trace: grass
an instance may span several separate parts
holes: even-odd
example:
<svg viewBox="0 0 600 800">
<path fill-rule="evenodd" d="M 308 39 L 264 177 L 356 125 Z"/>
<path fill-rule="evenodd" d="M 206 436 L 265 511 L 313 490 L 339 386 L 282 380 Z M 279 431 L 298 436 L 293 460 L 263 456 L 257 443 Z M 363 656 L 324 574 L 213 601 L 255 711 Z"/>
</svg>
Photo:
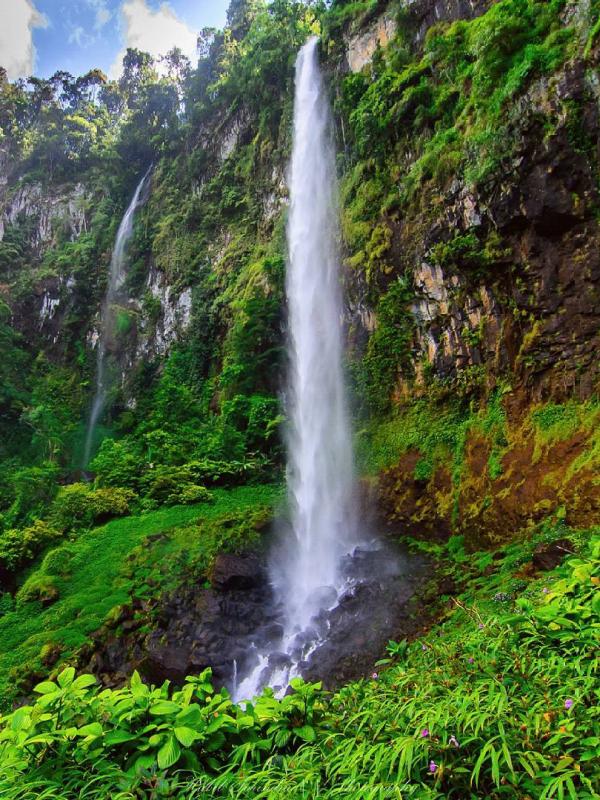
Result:
<svg viewBox="0 0 600 800">
<path fill-rule="evenodd" d="M 139 712 L 148 693 L 132 680 L 131 689 L 99 691 L 88 678 L 75 692 L 61 678 L 55 701 L 46 693 L 58 688 L 45 683 L 38 689 L 37 709 L 21 709 L 0 724 L 0 794 L 7 799 L 40 796 L 72 800 L 77 797 L 174 798 L 193 800 L 220 798 L 279 800 L 335 799 L 384 800 L 390 797 L 513 800 L 597 800 L 600 730 L 596 708 L 600 562 L 600 527 L 577 531 L 550 519 L 527 537 L 496 551 L 465 554 L 460 536 L 443 545 L 419 542 L 461 586 L 451 598 L 439 623 L 414 642 L 391 642 L 373 674 L 330 695 L 312 687 L 296 686 L 297 693 L 277 701 L 267 697 L 243 708 L 232 706 L 225 693 L 201 699 L 194 712 L 180 712 L 183 694 L 169 696 L 169 688 L 156 689 L 150 716 Z M 531 558 L 536 548 L 567 537 L 573 554 L 552 572 L 531 575 Z M 156 770 L 156 750 L 172 726 L 181 725 L 182 713 L 194 729 L 174 727 L 181 747 Z M 137 772 L 129 767 L 135 758 L 147 759 L 147 769 Z M 223 731 L 219 748 L 206 745 L 215 730 Z"/>
<path fill-rule="evenodd" d="M 156 511 L 137 517 L 119 519 L 80 535 L 76 540 L 60 548 L 68 563 L 63 567 L 52 563 L 52 553 L 30 573 L 26 585 L 44 579 L 58 590 L 59 599 L 45 609 L 39 602 L 17 601 L 16 609 L 0 617 L 0 696 L 4 704 L 16 695 L 15 681 L 24 668 L 36 670 L 43 669 L 41 657 L 43 648 L 49 645 L 60 648 L 62 657 L 66 658 L 85 643 L 90 634 L 100 627 L 113 609 L 127 602 L 132 594 L 144 589 L 145 580 L 154 572 L 158 575 L 160 566 L 167 565 L 171 581 L 177 578 L 177 560 L 182 556 L 201 555 L 215 545 L 214 523 L 241 512 L 245 515 L 260 508 L 272 508 L 281 491 L 273 485 L 214 491 L 215 503 L 195 506 L 177 506 Z M 126 558 L 141 551 L 146 557 L 141 569 L 131 569 Z M 52 565 L 52 569 L 68 570 L 66 575 L 44 576 L 44 565 Z M 172 534 L 166 539 L 159 538 L 140 548 L 146 537 L 168 531 Z M 203 529 L 209 534 L 204 541 Z"/>
</svg>

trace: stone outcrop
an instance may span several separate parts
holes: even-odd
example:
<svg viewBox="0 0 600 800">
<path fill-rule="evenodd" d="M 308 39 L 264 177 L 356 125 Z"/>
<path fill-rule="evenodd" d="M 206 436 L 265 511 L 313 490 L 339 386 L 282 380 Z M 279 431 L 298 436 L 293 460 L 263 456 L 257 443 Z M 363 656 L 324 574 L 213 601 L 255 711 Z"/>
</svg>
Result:
<svg viewBox="0 0 600 800">
<path fill-rule="evenodd" d="M 347 41 L 346 56 L 350 72 L 358 72 L 370 63 L 377 48 L 384 48 L 393 37 L 398 29 L 394 16 L 391 12 L 387 12 L 373 20 L 367 29 L 350 36 Z"/>
<path fill-rule="evenodd" d="M 391 221 L 388 281 L 409 269 L 413 283 L 411 369 L 398 376 L 397 397 L 408 397 L 426 383 L 425 375 L 447 382 L 465 381 L 489 387 L 509 375 L 513 386 L 522 388 L 531 401 L 591 396 L 600 378 L 600 244 L 598 173 L 600 129 L 600 91 L 593 73 L 575 60 L 550 79 L 538 79 L 513 110 L 507 158 L 501 160 L 487 180 L 475 187 L 456 177 L 441 196 L 430 197 L 425 186 L 421 198 L 397 219 Z M 349 276 L 350 321 L 360 348 L 377 323 L 375 308 L 367 308 L 360 280 Z M 536 113 L 542 107 L 555 122 L 550 134 L 542 128 Z M 452 245 L 462 239 L 474 243 L 475 252 L 452 251 Z"/>
<path fill-rule="evenodd" d="M 85 187 L 82 183 L 53 187 L 44 186 L 39 183 L 24 183 L 9 191 L 5 189 L 0 198 L 0 242 L 3 238 L 6 226 L 18 224 L 22 220 L 32 219 L 30 243 L 35 254 L 40 256 L 46 248 L 52 244 L 60 228 L 67 228 L 67 236 L 74 241 L 86 230 L 89 199 Z"/>
</svg>

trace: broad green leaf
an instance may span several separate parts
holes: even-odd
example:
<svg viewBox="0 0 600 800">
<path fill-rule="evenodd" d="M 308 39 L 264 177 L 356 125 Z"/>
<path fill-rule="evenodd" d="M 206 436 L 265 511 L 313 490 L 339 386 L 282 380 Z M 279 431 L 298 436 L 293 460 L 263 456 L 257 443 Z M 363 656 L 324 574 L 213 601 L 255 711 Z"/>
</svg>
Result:
<svg viewBox="0 0 600 800">
<path fill-rule="evenodd" d="M 204 723 L 203 717 L 200 708 L 197 704 L 193 704 L 183 710 L 176 716 L 176 721 L 181 724 L 188 727 L 200 728 Z"/>
<path fill-rule="evenodd" d="M 70 687 L 73 682 L 75 675 L 75 669 L 72 667 L 67 667 L 59 674 L 58 679 L 58 683 L 61 688 L 66 688 Z"/>
<path fill-rule="evenodd" d="M 173 731 L 177 739 L 184 747 L 189 748 L 201 736 L 199 733 L 188 727 L 182 726 L 174 727 Z"/>
<path fill-rule="evenodd" d="M 309 725 L 305 725 L 294 729 L 294 733 L 302 739 L 307 742 L 311 742 L 316 740 L 316 733 L 313 727 Z"/>
<path fill-rule="evenodd" d="M 87 688 L 97 683 L 95 676 L 88 674 L 83 674 L 78 677 L 74 680 L 72 685 L 74 689 L 82 689 Z"/>
<path fill-rule="evenodd" d="M 103 730 L 102 725 L 98 722 L 93 722 L 78 729 L 77 735 L 81 736 L 98 738 L 103 735 Z"/>
<path fill-rule="evenodd" d="M 115 729 L 115 730 L 108 732 L 105 737 L 105 744 L 109 746 L 135 740 L 138 736 L 136 734 L 126 730 L 120 729 Z"/>
<path fill-rule="evenodd" d="M 137 688 L 143 685 L 141 678 L 138 671 L 135 669 L 131 676 L 130 683 L 131 688 Z"/>
<path fill-rule="evenodd" d="M 44 681 L 34 687 L 34 691 L 39 694 L 43 695 L 52 693 L 56 692 L 59 688 L 57 684 L 51 681 Z"/>
<path fill-rule="evenodd" d="M 16 710 L 10 717 L 10 729 L 16 732 L 31 727 L 30 707 L 23 707 Z"/>
<path fill-rule="evenodd" d="M 181 749 L 174 736 L 169 736 L 165 743 L 158 752 L 157 760 L 160 769 L 167 769 L 177 762 L 181 753 Z"/>
<path fill-rule="evenodd" d="M 182 710 L 178 704 L 168 700 L 161 700 L 151 706 L 150 713 L 154 715 L 163 715 L 174 714 L 179 712 Z"/>
</svg>

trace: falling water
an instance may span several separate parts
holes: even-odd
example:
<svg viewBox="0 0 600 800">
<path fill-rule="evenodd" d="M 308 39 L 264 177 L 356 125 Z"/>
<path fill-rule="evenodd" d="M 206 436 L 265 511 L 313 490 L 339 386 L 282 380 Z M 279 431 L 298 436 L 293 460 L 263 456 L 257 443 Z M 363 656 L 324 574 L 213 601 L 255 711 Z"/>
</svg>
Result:
<svg viewBox="0 0 600 800">
<path fill-rule="evenodd" d="M 126 277 L 127 257 L 127 246 L 132 235 L 135 212 L 142 202 L 144 188 L 151 171 L 150 166 L 139 183 L 118 228 L 111 260 L 108 286 L 101 312 L 100 336 L 97 347 L 96 378 L 96 386 L 86 433 L 83 461 L 83 468 L 87 467 L 91 456 L 96 427 L 103 412 L 112 382 L 107 362 L 110 349 L 110 342 L 114 341 L 118 306 L 126 299 L 123 295 L 123 288 Z"/>
<path fill-rule="evenodd" d="M 276 596 L 283 609 L 283 638 L 276 649 L 290 658 L 278 660 L 279 668 L 269 669 L 271 651 L 259 653 L 257 666 L 238 687 L 237 696 L 249 696 L 265 683 L 281 682 L 283 689 L 298 670 L 298 664 L 317 645 L 324 634 L 318 617 L 335 605 L 346 583 L 341 566 L 342 560 L 356 542 L 352 495 L 354 474 L 351 437 L 342 366 L 343 344 L 341 324 L 342 312 L 339 276 L 337 186 L 335 172 L 335 156 L 328 100 L 318 62 L 318 38 L 312 38 L 302 47 L 296 62 L 293 149 L 289 176 L 290 210 L 287 233 L 288 245 L 287 295 L 289 310 L 289 352 L 291 365 L 288 392 L 289 431 L 288 442 L 288 490 L 291 512 L 291 528 L 271 562 L 271 578 Z"/>
</svg>

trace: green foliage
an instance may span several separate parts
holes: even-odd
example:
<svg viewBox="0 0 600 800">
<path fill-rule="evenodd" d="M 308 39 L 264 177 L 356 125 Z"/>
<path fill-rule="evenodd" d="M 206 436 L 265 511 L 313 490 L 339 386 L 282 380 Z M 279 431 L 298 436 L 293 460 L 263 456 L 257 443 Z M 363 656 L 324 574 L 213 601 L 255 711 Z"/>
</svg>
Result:
<svg viewBox="0 0 600 800">
<path fill-rule="evenodd" d="M 213 495 L 204 487 L 196 484 L 188 484 L 176 493 L 169 496 L 168 501 L 169 503 L 178 504 L 195 504 L 203 502 L 213 502 Z"/>
<path fill-rule="evenodd" d="M 501 240 L 496 232 L 491 232 L 482 244 L 476 233 L 459 234 L 448 242 L 444 242 L 433 246 L 430 252 L 430 256 L 432 263 L 446 269 L 467 271 L 477 276 L 485 275 L 488 270 L 507 258 L 508 251 L 501 247 Z"/>
<path fill-rule="evenodd" d="M 382 296 L 376 311 L 377 325 L 369 340 L 366 353 L 361 362 L 355 366 L 354 374 L 358 385 L 358 392 L 363 402 L 373 410 L 380 412 L 388 409 L 391 401 L 391 397 L 401 374 L 410 375 L 412 370 L 410 358 L 414 322 L 409 307 L 412 296 L 408 281 L 404 279 L 392 283 L 386 294 Z"/>
<path fill-rule="evenodd" d="M 452 175 L 463 174 L 468 182 L 481 183 L 510 155 L 510 144 L 503 133 L 511 110 L 509 104 L 537 76 L 550 73 L 563 63 L 573 38 L 573 31 L 564 27 L 560 17 L 564 2 L 541 3 L 536 0 L 502 0 L 490 7 L 486 13 L 472 20 L 440 24 L 429 29 L 422 57 L 398 58 L 399 50 L 391 47 L 386 64 L 385 55 L 374 68 L 374 80 L 362 82 L 355 76 L 348 77 L 343 92 L 343 107 L 350 124 L 358 157 L 364 159 L 377 158 L 393 172 L 407 149 L 417 149 L 417 156 L 400 177 L 402 198 L 409 201 L 421 185 L 433 180 L 439 187 Z"/>
<path fill-rule="evenodd" d="M 57 480 L 59 472 L 55 464 L 45 462 L 38 466 L 20 467 L 7 472 L 4 481 L 0 478 L 0 501 L 4 516 L 4 524 L 9 525 L 30 522 L 37 517 L 41 516 L 47 506 L 52 500 L 57 490 Z"/>
<path fill-rule="evenodd" d="M 62 544 L 58 533 L 43 538 L 43 548 L 55 543 L 61 546 L 45 555 L 40 567 L 30 572 L 30 579 L 50 577 L 60 594 L 50 607 L 44 608 L 35 603 L 8 610 L 0 619 L 0 703 L 7 704 L 20 692 L 29 671 L 39 672 L 41 647 L 49 643 L 59 647 L 63 658 L 67 658 L 101 627 L 113 609 L 127 603 L 135 591 L 148 598 L 156 596 L 156 592 L 172 590 L 181 579 L 181 570 L 194 573 L 200 581 L 217 552 L 257 544 L 257 526 L 263 525 L 280 490 L 272 487 L 242 487 L 231 491 L 213 490 L 214 502 L 170 507 L 139 516 L 116 519 L 99 528 L 81 531 L 69 544 Z M 146 538 L 160 532 L 162 537 Z M 147 582 L 151 577 L 153 581 L 152 589 Z"/>
<path fill-rule="evenodd" d="M 574 475 L 582 469 L 596 470 L 600 462 L 600 427 L 598 423 L 600 416 L 600 406 L 596 397 L 584 403 L 578 403 L 574 400 L 561 404 L 550 403 L 533 409 L 530 415 L 530 422 L 535 434 L 535 450 L 533 456 L 534 461 L 539 460 L 543 450 L 579 434 L 586 443 L 585 449 L 574 461 L 569 468 L 570 475 Z"/>
<path fill-rule="evenodd" d="M 136 495 L 129 489 L 109 487 L 92 489 L 89 484 L 81 483 L 74 483 L 60 489 L 49 510 L 49 517 L 58 528 L 66 531 L 80 527 L 88 527 L 92 524 L 108 520 L 113 517 L 124 516 L 130 513 L 130 504 Z"/>
<path fill-rule="evenodd" d="M 306 684 L 298 678 L 293 681 L 295 693 L 278 701 L 267 692 L 253 704 L 243 708 L 233 705 L 225 690 L 215 694 L 210 681 L 210 669 L 195 678 L 189 677 L 181 690 L 171 691 L 168 682 L 159 687 L 148 687 L 135 672 L 129 686 L 119 690 L 99 690 L 93 675 L 75 676 L 75 669 L 68 667 L 58 674 L 56 681 L 46 680 L 35 687 L 36 702 L 2 719 L 3 727 L 0 737 L 0 786 L 4 791 L 13 783 L 27 780 L 32 769 L 38 778 L 52 779 L 58 785 L 88 770 L 109 784 L 102 787 L 108 792 L 118 774 L 120 788 L 138 793 L 155 786 L 154 776 L 160 776 L 166 788 L 177 785 L 176 773 L 216 769 L 229 752 L 239 764 L 250 758 L 254 760 L 271 747 L 284 751 L 316 738 L 314 724 L 319 718 L 319 684 Z"/>
<path fill-rule="evenodd" d="M 40 552 L 63 536 L 63 531 L 49 523 L 41 520 L 37 520 L 30 525 L 21 529 L 8 529 L 0 533 L 0 568 L 6 572 L 13 573 L 20 569 L 26 564 L 32 561 Z"/>
<path fill-rule="evenodd" d="M 90 470 L 96 475 L 96 481 L 99 486 L 126 487 L 135 489 L 139 486 L 140 460 L 139 453 L 133 441 L 129 439 L 118 441 L 111 438 L 105 438 L 102 442 L 99 450 L 90 465 Z"/>
<path fill-rule="evenodd" d="M 156 787 L 176 798 L 288 798 L 385 797 L 391 783 L 407 797 L 573 797 L 590 800 L 596 796 L 600 739 L 594 707 L 596 690 L 595 659 L 599 631 L 597 593 L 600 563 L 600 530 L 581 536 L 582 552 L 531 585 L 505 585 L 517 563 L 509 547 L 495 577 L 460 598 L 443 623 L 417 642 L 391 642 L 379 673 L 326 696 L 317 685 L 293 680 L 293 692 L 277 701 L 270 690 L 242 707 L 232 704 L 225 690 L 215 694 L 208 671 L 187 681 L 180 690 L 143 685 L 136 673 L 126 688 L 99 690 L 94 677 L 66 669 L 35 687 L 36 701 L 5 715 L 0 722 L 0 788 L 7 798 L 21 796 L 26 786 L 73 787 L 73 795 L 90 779 L 102 783 L 105 798 L 116 787 L 141 796 L 158 796 Z M 457 536 L 450 546 L 457 568 L 464 569 L 463 542 Z M 484 562 L 489 554 L 473 554 L 468 563 Z"/>
</svg>

